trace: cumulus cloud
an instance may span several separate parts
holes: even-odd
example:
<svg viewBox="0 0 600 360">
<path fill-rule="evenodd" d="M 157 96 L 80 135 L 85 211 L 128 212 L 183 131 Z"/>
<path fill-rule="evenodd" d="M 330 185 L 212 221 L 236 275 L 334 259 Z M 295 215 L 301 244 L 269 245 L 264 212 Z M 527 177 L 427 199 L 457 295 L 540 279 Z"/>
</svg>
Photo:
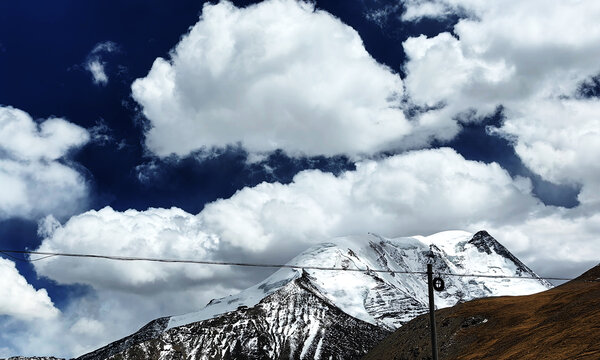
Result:
<svg viewBox="0 0 600 360">
<path fill-rule="evenodd" d="M 409 122 L 400 108 L 403 86 L 400 76 L 375 61 L 365 49 L 358 33 L 335 17 L 305 2 L 292 0 L 270 0 L 244 8 L 237 8 L 228 2 L 204 6 L 201 18 L 172 51 L 170 59 L 157 58 L 147 76 L 135 81 L 132 86 L 133 97 L 142 107 L 151 127 L 146 136 L 146 146 L 159 156 L 186 155 L 196 150 L 240 144 L 252 154 L 282 149 L 292 155 L 323 155 L 372 153 L 386 149 L 427 144 L 431 136 L 450 137 L 458 131 L 451 120 L 428 123 Z"/>
<path fill-rule="evenodd" d="M 59 310 L 55 308 L 45 289 L 41 289 L 37 290 L 31 285 L 27 281 L 18 271 L 13 262 L 6 259 L 0 258 L 0 272 L 2 275 L 0 278 L 0 288 L 2 288 L 2 296 L 0 296 L 0 315 L 6 315 L 25 320 L 32 320 L 54 318 L 59 314 Z"/>
<path fill-rule="evenodd" d="M 600 152 L 600 102 L 596 99 L 560 99 L 529 104 L 529 108 L 524 108 L 520 115 L 508 119 L 500 131 L 514 139 L 516 151 L 526 165 L 545 178 L 555 183 L 572 184 L 584 184 L 578 200 L 586 207 L 593 206 L 598 211 L 600 203 L 600 165 L 597 160 L 597 156 Z"/>
<path fill-rule="evenodd" d="M 176 258 L 207 258 L 217 247 L 218 239 L 202 231 L 202 227 L 198 218 L 179 209 L 149 209 L 145 211 L 128 210 L 120 213 L 108 207 L 98 211 L 92 210 L 73 217 L 63 227 L 52 217 L 47 217 L 40 225 L 40 234 L 47 237 L 40 246 L 40 251 L 64 251 L 106 254 L 125 254 L 149 257 Z M 170 287 L 175 287 L 216 276 L 213 268 L 199 269 L 183 265 L 167 264 L 159 266 L 152 263 L 133 263 L 122 262 L 108 263 L 102 260 L 93 260 L 82 262 L 76 259 L 63 259 L 56 261 L 49 260 L 35 263 L 37 272 L 65 284 L 80 283 L 89 284 L 99 288 L 113 288 L 136 289 L 141 292 L 148 291 L 168 291 Z M 178 278 L 183 282 L 172 282 Z M 65 265 L 71 270 L 65 272 Z"/>
<path fill-rule="evenodd" d="M 513 179 L 499 165 L 467 161 L 451 149 L 416 151 L 378 161 L 358 162 L 356 171 L 349 171 L 337 176 L 315 170 L 300 172 L 291 184 L 265 183 L 238 191 L 233 197 L 208 204 L 200 214 L 193 215 L 176 208 L 118 212 L 108 207 L 98 211 L 90 211 L 73 217 L 62 226 L 50 217 L 40 225 L 40 233 L 44 239 L 39 250 L 185 259 L 279 261 L 286 261 L 312 244 L 328 240 L 333 237 L 370 231 L 389 236 L 431 233 L 452 228 L 469 228 L 474 221 L 484 217 L 491 224 L 517 224 L 524 215 L 541 206 L 531 194 L 529 181 L 521 178 Z M 221 283 L 245 286 L 258 279 L 241 276 L 239 269 L 193 267 L 181 264 L 130 263 L 50 258 L 34 264 L 38 273 L 64 284 L 83 283 L 99 289 L 139 293 L 161 293 L 166 290 Z"/>
<path fill-rule="evenodd" d="M 600 52 L 600 30 L 593 26 L 600 11 L 600 4 L 577 1 L 509 1 L 500 3 L 465 0 L 441 0 L 436 1 L 411 1 L 407 3 L 407 11 L 427 5 L 450 9 L 456 12 L 462 9 L 466 17 L 460 20 L 454 28 L 456 38 L 444 33 L 432 38 L 421 37 L 408 39 L 404 46 L 408 49 L 410 60 L 407 65 L 413 84 L 422 86 L 407 86 L 412 95 L 421 100 L 434 98 L 433 90 L 427 93 L 418 79 L 424 79 L 425 74 L 419 69 L 432 71 L 427 78 L 437 81 L 458 72 L 461 81 L 448 83 L 447 87 L 456 89 L 452 98 L 446 89 L 437 99 L 452 103 L 466 96 L 473 96 L 472 107 L 492 101 L 499 102 L 525 97 L 559 95 L 568 93 L 582 80 L 598 71 L 600 67 L 594 60 Z M 432 66 L 435 61 L 444 66 L 437 69 L 433 66 L 419 67 L 423 62 Z M 439 63 L 442 56 L 447 55 L 448 64 Z M 487 91 L 479 94 L 475 91 L 478 87 Z M 433 12 L 422 16 L 436 16 L 440 13 Z"/>
<path fill-rule="evenodd" d="M 81 208 L 87 197 L 87 187 L 84 179 L 77 171 L 60 161 L 70 149 L 80 147 L 90 139 L 86 130 L 63 119 L 51 118 L 37 124 L 26 112 L 10 107 L 0 107 L 0 184 L 0 219 L 15 217 L 35 218 L 50 213 L 60 216 L 70 215 Z"/>
<path fill-rule="evenodd" d="M 488 2 L 491 8 L 475 13 L 479 18 L 461 20 L 454 28 L 457 38 L 447 32 L 428 39 L 424 35 L 406 40 L 403 45 L 409 59 L 405 66 L 407 73 L 405 81 L 408 94 L 417 103 L 431 104 L 445 103 L 454 114 L 472 109 L 485 113 L 499 105 L 517 108 L 522 102 L 553 98 L 573 93 L 580 82 L 599 71 L 600 67 L 593 59 L 600 54 L 600 32 L 586 31 L 586 26 L 592 26 L 600 9 L 589 8 L 579 1 L 578 5 L 542 6 L 547 9 L 545 13 L 534 16 L 527 12 L 530 2 L 517 2 L 510 5 Z M 573 27 L 567 24 L 584 21 L 587 25 Z M 581 18 L 582 12 L 590 15 Z"/>
<path fill-rule="evenodd" d="M 406 153 L 379 161 L 365 161 L 357 164 L 357 170 L 346 172 L 338 177 L 318 171 L 306 171 L 297 175 L 289 185 L 263 183 L 255 187 L 243 189 L 229 199 L 208 204 L 199 215 L 210 228 L 217 231 L 221 240 L 235 246 L 242 247 L 247 238 L 252 238 L 250 251 L 265 251 L 285 239 L 286 244 L 310 244 L 332 237 L 371 231 L 389 236 L 401 234 L 430 233 L 444 229 L 465 227 L 475 218 L 484 214 L 494 222 L 508 222 L 518 213 L 523 213 L 538 203 L 530 194 L 530 183 L 525 179 L 512 179 L 499 165 L 467 161 L 451 149 L 440 149 Z"/>
<path fill-rule="evenodd" d="M 548 181 L 565 184 L 579 184 L 583 189 L 578 199 L 588 208 L 595 202 L 594 209 L 598 210 L 599 169 L 593 158 L 600 142 L 600 125 L 597 114 L 600 103 L 597 98 L 586 98 L 578 94 L 583 84 L 589 84 L 591 79 L 600 72 L 600 65 L 596 60 L 600 55 L 600 29 L 595 25 L 600 14 L 600 3 L 576 1 L 521 1 L 489 2 L 465 0 L 441 0 L 437 1 L 407 1 L 406 20 L 416 20 L 422 17 L 443 17 L 448 10 L 465 16 L 454 26 L 454 34 L 443 33 L 429 39 L 423 35 L 405 40 L 404 47 L 409 59 L 405 66 L 407 73 L 405 83 L 408 96 L 416 103 L 429 105 L 442 104 L 440 108 L 422 115 L 427 119 L 454 117 L 462 121 L 474 121 L 502 105 L 506 119 L 502 127 L 495 133 L 508 136 L 525 165 Z M 425 8 L 438 10 L 425 12 Z"/>
</svg>

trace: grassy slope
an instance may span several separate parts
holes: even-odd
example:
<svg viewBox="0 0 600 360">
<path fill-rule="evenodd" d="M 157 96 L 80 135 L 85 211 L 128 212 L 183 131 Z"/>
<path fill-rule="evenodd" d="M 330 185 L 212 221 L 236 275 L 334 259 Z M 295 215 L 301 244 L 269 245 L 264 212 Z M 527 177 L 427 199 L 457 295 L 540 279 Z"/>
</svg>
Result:
<svg viewBox="0 0 600 360">
<path fill-rule="evenodd" d="M 550 290 L 529 296 L 500 297 L 480 299 L 460 304 L 453 307 L 436 311 L 436 320 L 440 353 L 440 360 L 463 359 L 600 359 L 600 264 L 573 281 Z M 413 320 L 388 337 L 368 354 L 364 360 L 386 359 L 430 359 L 429 318 L 426 314 Z"/>
</svg>

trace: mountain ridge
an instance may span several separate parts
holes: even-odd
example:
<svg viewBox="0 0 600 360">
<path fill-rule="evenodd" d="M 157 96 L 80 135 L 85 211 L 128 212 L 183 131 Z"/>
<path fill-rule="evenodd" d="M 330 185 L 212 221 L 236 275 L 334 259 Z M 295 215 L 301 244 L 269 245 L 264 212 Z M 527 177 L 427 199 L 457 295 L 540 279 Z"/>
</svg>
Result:
<svg viewBox="0 0 600 360">
<path fill-rule="evenodd" d="M 252 308 L 241 308 L 215 318 L 167 329 L 147 339 L 138 338 L 129 342 L 125 341 L 115 342 L 91 353 L 81 356 L 77 360 L 108 359 L 162 358 L 175 359 L 183 358 L 256 360 L 270 358 L 311 359 L 326 358 L 343 360 L 360 357 L 391 332 L 352 317 L 344 313 L 319 294 L 318 290 L 313 288 L 308 274 L 304 272 L 301 276 L 289 283 L 279 291 L 270 294 Z M 288 327 L 290 322 L 300 331 L 287 332 L 279 329 Z M 320 323 L 326 323 L 327 332 L 320 331 Z M 293 303 L 292 312 L 288 310 Z M 131 347 L 130 344 L 141 339 Z M 202 351 L 207 348 L 211 351 Z"/>
<path fill-rule="evenodd" d="M 446 288 L 434 294 L 437 308 L 448 307 L 471 299 L 490 296 L 526 294 L 545 290 L 552 286 L 543 280 L 485 231 L 474 234 L 462 231 L 449 231 L 426 236 L 387 238 L 374 234 L 345 237 L 313 246 L 292 259 L 287 265 L 295 268 L 281 268 L 261 282 L 236 294 L 212 300 L 200 311 L 156 319 L 131 335 L 78 358 L 84 360 L 149 358 L 165 360 L 185 358 L 192 359 L 358 359 L 376 345 L 376 341 L 428 310 L 427 280 L 424 273 L 426 263 L 433 262 L 436 274 L 457 274 L 462 276 L 445 276 Z M 504 276 L 509 278 L 477 278 L 478 274 Z M 339 270 L 331 271 L 322 268 L 335 268 Z"/>
<path fill-rule="evenodd" d="M 433 270 L 439 273 L 464 273 L 538 277 L 538 276 L 485 231 L 474 234 L 461 231 L 448 231 L 425 237 L 419 236 L 388 239 L 375 234 L 340 238 L 311 247 L 293 259 L 288 264 L 301 266 L 332 267 L 343 269 L 363 269 L 364 273 L 340 271 L 336 273 L 312 269 L 307 271 L 319 280 L 314 284 L 321 288 L 321 292 L 343 310 L 354 317 L 392 330 L 416 316 L 414 312 L 427 312 L 427 288 L 425 275 L 398 274 L 393 271 L 422 273 L 432 254 L 437 259 Z M 518 294 L 545 290 L 552 285 L 541 279 L 537 283 L 527 280 L 487 279 L 483 282 L 473 279 L 451 278 L 446 281 L 446 291 L 436 294 L 436 303 L 441 307 L 453 305 L 457 302 L 479 297 L 506 294 Z M 239 306 L 253 306 L 263 297 L 298 276 L 298 272 L 291 269 L 280 269 L 262 282 L 237 294 L 213 300 L 199 312 L 170 317 L 169 328 L 179 326 L 189 322 L 205 320 L 213 316 L 233 310 Z M 351 291 L 339 283 L 350 284 L 361 290 Z M 356 296 L 357 292 L 369 294 L 366 299 Z M 388 270 L 389 273 L 374 273 L 367 270 Z M 398 309 L 415 309 L 398 313 Z M 515 290 L 510 288 L 518 285 L 522 288 Z M 474 264 L 481 259 L 482 265 Z M 380 289 L 374 293 L 371 289 Z"/>
</svg>

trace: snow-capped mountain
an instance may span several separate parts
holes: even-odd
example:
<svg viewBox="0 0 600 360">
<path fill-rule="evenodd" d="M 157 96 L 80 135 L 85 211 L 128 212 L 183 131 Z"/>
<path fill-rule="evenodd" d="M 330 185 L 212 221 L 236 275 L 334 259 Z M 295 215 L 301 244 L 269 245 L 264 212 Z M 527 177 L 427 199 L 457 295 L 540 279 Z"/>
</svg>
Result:
<svg viewBox="0 0 600 360">
<path fill-rule="evenodd" d="M 448 231 L 425 237 L 421 236 L 387 239 L 373 234 L 342 238 L 312 247 L 289 262 L 290 265 L 309 267 L 333 267 L 341 269 L 360 269 L 385 270 L 390 272 L 363 272 L 347 271 L 305 270 L 313 280 L 314 287 L 329 301 L 346 313 L 358 319 L 389 329 L 394 329 L 427 310 L 428 304 L 426 275 L 395 274 L 391 271 L 423 272 L 433 255 L 434 272 L 462 274 L 484 274 L 535 277 L 533 272 L 486 232 L 479 232 L 475 235 L 461 231 Z M 436 294 L 435 302 L 438 308 L 452 306 L 460 301 L 489 296 L 530 294 L 548 289 L 551 285 L 543 280 L 535 281 L 528 279 L 503 279 L 445 276 L 446 289 Z M 205 308 L 198 312 L 169 318 L 169 328 L 207 319 L 236 309 L 240 306 L 252 307 L 267 295 L 276 291 L 301 275 L 302 271 L 288 268 L 278 271 L 262 282 L 235 295 L 211 301 Z"/>
<path fill-rule="evenodd" d="M 425 237 L 419 236 L 388 239 L 373 234 L 342 238 L 310 248 L 288 263 L 299 268 L 282 268 L 260 283 L 235 295 L 213 300 L 204 308 L 197 312 L 155 320 L 133 335 L 86 355 L 81 359 L 125 358 L 180 359 L 345 359 L 360 358 L 386 334 L 419 315 L 427 311 L 428 304 L 426 275 L 420 274 L 405 274 L 397 272 L 423 272 L 428 262 L 433 261 L 434 271 L 443 274 L 513 276 L 517 278 L 499 278 L 441 275 L 446 284 L 445 290 L 435 294 L 436 307 L 447 307 L 470 299 L 489 296 L 530 294 L 548 289 L 552 285 L 541 279 L 526 279 L 518 277 L 538 277 L 484 230 L 475 234 L 459 231 L 448 231 Z M 335 271 L 314 269 L 310 267 L 333 267 L 346 270 Z M 369 270 L 362 273 L 351 269 Z"/>
</svg>

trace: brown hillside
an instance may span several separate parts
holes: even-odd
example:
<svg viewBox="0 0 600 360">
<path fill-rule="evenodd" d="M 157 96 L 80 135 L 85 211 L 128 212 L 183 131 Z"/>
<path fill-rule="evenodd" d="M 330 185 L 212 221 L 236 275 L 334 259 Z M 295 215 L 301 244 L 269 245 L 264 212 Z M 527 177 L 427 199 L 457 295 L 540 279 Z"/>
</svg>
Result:
<svg viewBox="0 0 600 360">
<path fill-rule="evenodd" d="M 511 296 L 479 299 L 436 311 L 436 319 L 440 360 L 466 359 L 600 359 L 600 264 L 574 280 L 545 292 L 527 296 Z M 425 314 L 409 322 L 387 338 L 364 357 L 365 360 L 431 359 L 429 324 L 429 315 Z"/>
</svg>

